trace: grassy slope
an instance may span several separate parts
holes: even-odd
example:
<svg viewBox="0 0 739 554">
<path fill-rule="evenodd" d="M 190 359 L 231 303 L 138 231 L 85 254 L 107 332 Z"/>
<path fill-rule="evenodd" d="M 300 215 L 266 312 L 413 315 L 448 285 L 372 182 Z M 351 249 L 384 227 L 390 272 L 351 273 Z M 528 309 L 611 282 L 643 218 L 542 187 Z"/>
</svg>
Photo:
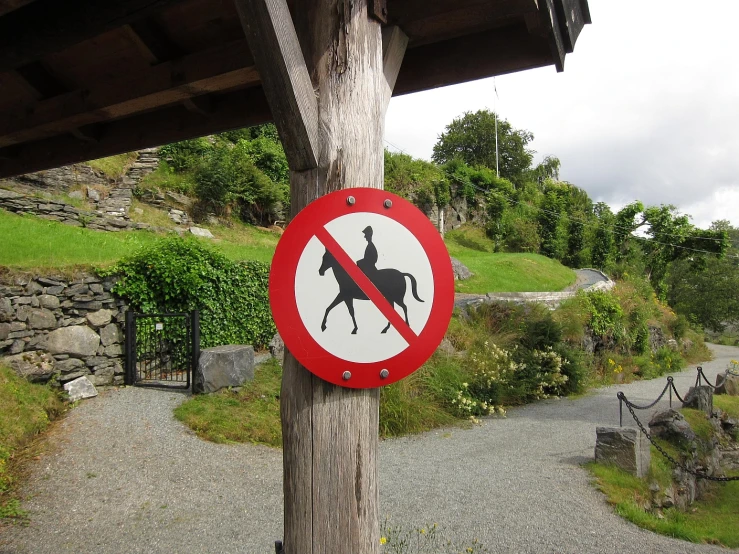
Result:
<svg viewBox="0 0 739 554">
<path fill-rule="evenodd" d="M 73 227 L 31 216 L 21 216 L 0 210 L 0 265 L 21 269 L 62 268 L 83 265 L 105 266 L 156 241 L 159 235 L 143 231 L 129 231 L 117 233 L 107 233 Z M 475 275 L 472 279 L 457 283 L 457 292 L 478 293 L 494 292 L 549 291 L 560 290 L 575 281 L 574 272 L 555 261 L 536 254 L 523 254 L 491 253 L 492 244 L 481 231 L 469 228 L 448 233 L 446 244 L 451 255 L 461 260 Z M 237 223 L 229 227 L 221 226 L 210 227 L 217 240 L 208 242 L 232 260 L 248 260 L 271 261 L 279 237 L 275 233 Z M 160 211 L 137 204 L 145 213 L 133 217 L 154 225 L 167 226 L 168 218 Z"/>
<path fill-rule="evenodd" d="M 14 371 L 0 365 L 0 439 L 0 517 L 22 516 L 17 499 L 12 495 L 13 485 L 17 478 L 18 468 L 15 462 L 17 453 L 37 434 L 47 427 L 51 419 L 59 415 L 64 407 L 58 396 L 46 386 L 34 385 L 16 376 Z"/>
<path fill-rule="evenodd" d="M 144 231 L 129 231 L 117 233 L 100 232 L 66 225 L 52 221 L 48 221 L 32 216 L 21 216 L 0 210 L 0 265 L 22 269 L 45 268 L 65 268 L 82 265 L 104 266 L 112 264 L 122 257 L 151 244 L 161 237 L 153 233 Z M 213 230 L 217 240 L 212 242 L 215 248 L 234 260 L 257 259 L 267 261 L 271 259 L 278 238 L 276 234 L 240 225 L 234 229 L 222 228 Z"/>
<path fill-rule="evenodd" d="M 482 229 L 465 227 L 448 233 L 445 238 L 450 255 L 458 259 L 470 269 L 474 275 L 471 279 L 456 283 L 456 292 L 473 293 L 502 292 L 533 292 L 558 291 L 575 282 L 576 277 L 573 271 L 556 261 L 537 254 L 503 253 L 493 253 L 494 243 L 486 238 Z"/>
</svg>

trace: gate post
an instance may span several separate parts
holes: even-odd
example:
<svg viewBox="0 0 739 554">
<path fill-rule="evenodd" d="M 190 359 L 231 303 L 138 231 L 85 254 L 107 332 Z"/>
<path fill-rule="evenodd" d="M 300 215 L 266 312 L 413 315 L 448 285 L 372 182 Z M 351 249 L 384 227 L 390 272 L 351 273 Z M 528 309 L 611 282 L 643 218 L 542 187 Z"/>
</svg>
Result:
<svg viewBox="0 0 739 554">
<path fill-rule="evenodd" d="M 134 385 L 135 350 L 135 324 L 134 313 L 128 309 L 125 314 L 125 378 L 124 383 L 127 385 Z"/>
<path fill-rule="evenodd" d="M 191 315 L 191 341 L 192 339 L 191 348 L 191 370 L 188 381 L 188 387 L 192 384 L 198 367 L 200 354 L 200 323 L 199 310 L 194 310 Z"/>
</svg>

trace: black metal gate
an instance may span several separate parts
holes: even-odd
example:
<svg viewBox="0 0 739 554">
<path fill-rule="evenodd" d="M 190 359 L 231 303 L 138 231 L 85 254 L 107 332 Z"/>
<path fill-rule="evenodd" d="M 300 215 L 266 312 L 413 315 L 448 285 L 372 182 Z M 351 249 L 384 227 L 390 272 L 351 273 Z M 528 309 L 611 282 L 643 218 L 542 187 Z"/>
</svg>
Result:
<svg viewBox="0 0 739 554">
<path fill-rule="evenodd" d="M 192 374 L 198 363 L 200 348 L 199 312 L 162 314 L 143 314 L 127 311 L 126 316 L 125 351 L 126 369 L 126 384 L 130 385 L 181 388 L 189 388 L 192 381 Z"/>
</svg>

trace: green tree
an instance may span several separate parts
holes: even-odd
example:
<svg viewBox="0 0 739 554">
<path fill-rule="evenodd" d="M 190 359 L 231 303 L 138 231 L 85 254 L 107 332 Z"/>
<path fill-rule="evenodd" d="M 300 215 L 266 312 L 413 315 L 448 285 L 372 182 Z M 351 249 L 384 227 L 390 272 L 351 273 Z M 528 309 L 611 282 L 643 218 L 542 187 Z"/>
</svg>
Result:
<svg viewBox="0 0 739 554">
<path fill-rule="evenodd" d="M 716 331 L 721 331 L 726 325 L 739 323 L 739 264 L 735 258 L 724 258 L 708 257 L 699 264 L 687 259 L 677 260 L 671 266 L 666 281 L 668 285 L 668 301 L 675 311 L 686 316 L 690 320 Z"/>
<path fill-rule="evenodd" d="M 647 233 L 651 239 L 643 242 L 643 248 L 646 253 L 648 276 L 658 295 L 664 299 L 667 293 L 666 278 L 670 263 L 677 260 L 690 258 L 694 264 L 704 264 L 704 255 L 711 254 L 722 257 L 729 245 L 728 232 L 696 229 L 690 222 L 688 215 L 678 213 L 674 205 L 662 205 L 647 208 L 644 212 L 644 223 L 648 226 Z"/>
<path fill-rule="evenodd" d="M 606 268 L 613 260 L 614 243 L 613 228 L 614 216 L 608 205 L 602 202 L 598 202 L 594 207 L 594 211 L 597 221 L 597 225 L 593 237 L 593 242 L 591 247 L 592 257 L 592 262 L 595 267 L 602 269 Z"/>
<path fill-rule="evenodd" d="M 475 112 L 467 112 L 462 117 L 456 118 L 447 126 L 445 132 L 441 134 L 434 148 L 432 157 L 435 162 L 443 164 L 455 159 L 461 160 L 471 167 L 482 166 L 492 169 L 496 168 L 496 125 L 494 112 L 487 110 L 482 110 Z M 530 168 L 534 152 L 526 147 L 535 138 L 529 131 L 514 129 L 506 119 L 497 119 L 497 130 L 500 176 L 518 184 L 522 180 L 524 172 Z"/>
</svg>

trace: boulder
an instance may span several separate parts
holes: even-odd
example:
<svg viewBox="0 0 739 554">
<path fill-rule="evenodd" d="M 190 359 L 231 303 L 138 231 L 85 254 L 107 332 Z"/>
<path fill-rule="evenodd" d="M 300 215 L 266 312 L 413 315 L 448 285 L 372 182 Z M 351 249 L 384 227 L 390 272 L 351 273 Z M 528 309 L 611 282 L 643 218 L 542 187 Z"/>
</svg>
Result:
<svg viewBox="0 0 739 554">
<path fill-rule="evenodd" d="M 695 443 L 696 436 L 689 424 L 680 413 L 672 409 L 668 409 L 655 414 L 649 424 L 650 432 L 653 436 L 663 438 L 671 442 L 676 442 L 683 445 Z"/>
<path fill-rule="evenodd" d="M 255 364 L 253 347 L 248 345 L 226 345 L 201 350 L 198 366 L 193 379 L 193 393 L 211 393 L 226 387 L 237 387 L 254 378 L 254 368 Z"/>
<path fill-rule="evenodd" d="M 450 340 L 445 337 L 441 342 L 437 348 L 437 352 L 443 353 L 449 356 L 456 354 L 456 350 Z"/>
<path fill-rule="evenodd" d="M 112 323 L 104 327 L 99 330 L 102 345 L 107 347 L 113 344 L 120 344 L 123 340 L 122 334 L 117 324 Z"/>
<path fill-rule="evenodd" d="M 42 309 L 32 309 L 29 315 L 28 322 L 29 327 L 33 329 L 52 329 L 56 327 L 56 318 L 53 313 L 49 310 L 41 308 Z"/>
<path fill-rule="evenodd" d="M 85 363 L 81 360 L 76 358 L 70 358 L 63 360 L 57 360 L 55 364 L 57 369 L 61 371 L 63 374 L 67 374 L 79 369 L 85 367 Z"/>
<path fill-rule="evenodd" d="M 648 440 L 639 430 L 631 428 L 596 427 L 596 433 L 597 437 L 595 449 L 595 462 L 607 465 L 614 465 L 638 477 L 644 477 L 648 472 L 650 464 L 650 444 Z"/>
<path fill-rule="evenodd" d="M 683 404 L 683 408 L 689 408 L 703 411 L 710 416 L 713 411 L 713 389 L 709 386 L 700 386 L 698 387 L 691 387 L 685 397 Z"/>
<path fill-rule="evenodd" d="M 40 307 L 52 310 L 56 309 L 60 307 L 60 302 L 57 296 L 49 294 L 44 294 L 39 296 Z"/>
<path fill-rule="evenodd" d="M 15 314 L 15 310 L 10 299 L 5 297 L 0 298 L 0 321 L 8 321 L 14 318 Z"/>
<path fill-rule="evenodd" d="M 214 235 L 207 229 L 202 228 L 193 226 L 189 228 L 190 233 L 194 235 L 199 237 L 210 238 L 214 238 Z"/>
<path fill-rule="evenodd" d="M 102 368 L 95 372 L 93 375 L 87 376 L 87 379 L 95 386 L 108 386 L 113 384 L 114 369 L 111 365 L 110 367 Z"/>
<path fill-rule="evenodd" d="M 732 373 L 727 370 L 724 374 L 717 375 L 716 380 L 716 394 L 726 394 L 732 396 L 739 396 L 739 375 Z M 0 333 L 0 338 L 2 337 L 2 333 Z"/>
<path fill-rule="evenodd" d="M 56 370 L 54 359 L 48 354 L 36 351 L 32 351 L 6 357 L 2 359 L 3 363 L 15 371 L 20 376 L 31 382 L 38 383 L 45 383 L 52 377 Z"/>
<path fill-rule="evenodd" d="M 65 384 L 63 388 L 68 392 L 70 402 L 74 402 L 83 399 L 97 396 L 97 391 L 91 381 L 86 376 L 82 376 Z"/>
<path fill-rule="evenodd" d="M 272 356 L 281 364 L 282 364 L 284 360 L 285 346 L 283 341 L 279 333 L 276 333 L 272 339 L 269 344 L 269 350 Z"/>
<path fill-rule="evenodd" d="M 451 257 L 452 266 L 455 280 L 464 280 L 469 278 L 473 276 L 473 274 L 462 262 L 455 258 Z"/>
<path fill-rule="evenodd" d="M 100 341 L 100 336 L 87 326 L 79 325 L 56 329 L 50 333 L 43 344 L 44 349 L 54 354 L 68 354 L 72 356 L 81 357 L 92 356 L 96 354 Z"/>
<path fill-rule="evenodd" d="M 114 313 L 109 310 L 105 309 L 100 309 L 98 310 L 87 314 L 86 316 L 87 320 L 93 327 L 97 328 L 102 327 L 108 325 L 111 321 Z"/>
<path fill-rule="evenodd" d="M 11 332 L 9 323 L 0 323 L 0 341 L 3 341 L 7 339 L 10 332 Z"/>
</svg>

